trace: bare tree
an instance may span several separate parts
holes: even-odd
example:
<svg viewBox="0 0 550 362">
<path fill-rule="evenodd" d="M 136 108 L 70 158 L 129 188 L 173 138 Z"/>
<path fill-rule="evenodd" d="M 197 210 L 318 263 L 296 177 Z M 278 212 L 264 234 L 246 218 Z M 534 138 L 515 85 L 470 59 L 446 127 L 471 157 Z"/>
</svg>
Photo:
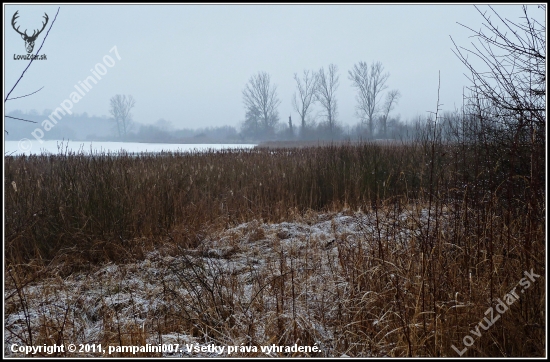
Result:
<svg viewBox="0 0 550 362">
<path fill-rule="evenodd" d="M 455 45 L 455 53 L 471 73 L 470 81 L 474 84 L 468 89 L 476 96 L 482 99 L 490 100 L 500 112 L 505 111 L 505 116 L 523 120 L 529 119 L 540 126 L 545 125 L 546 119 L 546 29 L 545 25 L 528 16 L 527 7 L 523 5 L 524 23 L 518 24 L 502 18 L 493 8 L 488 6 L 497 17 L 501 30 L 491 19 L 487 12 L 483 12 L 476 8 L 485 20 L 484 30 L 474 30 L 467 26 L 460 24 L 471 31 L 479 41 L 479 45 L 472 44 L 473 50 Z M 475 67 L 469 59 L 468 55 L 481 60 L 486 69 Z M 538 5 L 542 10 L 546 12 L 546 5 Z M 522 124 L 517 125 L 522 128 Z"/>
<path fill-rule="evenodd" d="M 311 107 L 316 100 L 317 82 L 317 74 L 304 69 L 302 81 L 295 72 L 294 77 L 297 84 L 299 101 L 296 93 L 294 93 L 293 102 L 293 106 L 300 116 L 301 120 L 301 135 L 303 139 L 305 135 L 304 133 L 306 129 L 306 117 L 311 111 Z"/>
<path fill-rule="evenodd" d="M 357 88 L 358 92 L 357 99 L 357 112 L 358 116 L 362 122 L 367 121 L 370 136 L 372 137 L 374 129 L 374 119 L 376 114 L 379 110 L 379 97 L 382 91 L 388 87 L 385 84 L 389 77 L 389 73 L 382 74 L 384 69 L 380 61 L 370 65 L 370 73 L 368 63 L 360 61 L 359 63 L 354 65 L 353 69 L 349 73 L 349 79 L 353 82 L 353 86 Z"/>
<path fill-rule="evenodd" d="M 499 164 L 501 171 L 491 173 L 498 185 L 499 191 L 506 195 L 506 208 L 511 211 L 516 210 L 543 218 L 546 206 L 541 200 L 545 200 L 546 125 L 546 28 L 545 23 L 546 5 L 536 5 L 541 11 L 540 22 L 528 14 L 528 6 L 522 6 L 523 14 L 521 23 L 502 18 L 490 5 L 490 11 L 483 12 L 476 6 L 484 21 L 483 26 L 479 31 L 460 24 L 472 32 L 472 38 L 477 40 L 469 49 L 455 45 L 455 53 L 469 71 L 468 77 L 472 84 L 468 89 L 471 93 L 467 95 L 462 127 L 467 129 L 467 140 L 473 139 L 483 144 L 487 150 L 490 165 Z M 519 191 L 524 195 L 521 201 L 515 196 Z M 503 174 L 507 180 L 500 178 Z"/>
<path fill-rule="evenodd" d="M 277 109 L 280 104 L 280 100 L 278 99 L 275 85 L 271 85 L 270 76 L 267 72 L 260 72 L 256 75 L 252 76 L 243 91 L 243 100 L 247 113 L 247 119 L 244 126 L 253 127 L 257 131 L 255 136 L 266 136 L 272 133 L 276 125 L 279 120 L 278 109 Z"/>
<path fill-rule="evenodd" d="M 383 114 L 381 118 L 382 127 L 384 139 L 385 138 L 387 137 L 387 124 L 389 113 L 394 109 L 394 105 L 396 105 L 399 99 L 401 94 L 398 90 L 392 90 L 386 94 L 386 99 L 385 103 L 383 107 Z"/>
<path fill-rule="evenodd" d="M 318 78 L 316 96 L 316 100 L 320 102 L 325 111 L 324 116 L 329 127 L 329 131 L 332 133 L 336 124 L 337 110 L 337 102 L 335 93 L 339 85 L 339 76 L 337 73 L 338 70 L 336 65 L 330 63 L 326 74 L 322 67 L 317 74 Z"/>
<path fill-rule="evenodd" d="M 116 128 L 119 138 L 126 138 L 132 126 L 132 116 L 130 112 L 135 105 L 135 100 L 131 95 L 127 96 L 125 95 L 116 95 L 110 99 L 110 113 L 114 119 Z"/>
</svg>

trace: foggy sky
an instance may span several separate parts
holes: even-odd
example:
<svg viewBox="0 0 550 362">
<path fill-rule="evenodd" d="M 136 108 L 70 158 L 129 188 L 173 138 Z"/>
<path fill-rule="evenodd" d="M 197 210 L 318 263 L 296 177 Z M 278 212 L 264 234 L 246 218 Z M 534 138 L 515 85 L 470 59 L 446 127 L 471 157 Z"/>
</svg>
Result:
<svg viewBox="0 0 550 362">
<path fill-rule="evenodd" d="M 227 125 L 239 127 L 245 116 L 242 91 L 251 76 L 261 71 L 268 72 L 281 100 L 279 111 L 281 121 L 285 122 L 291 114 L 296 123 L 299 117 L 290 103 L 297 87 L 292 75 L 307 69 L 316 71 L 332 63 L 338 65 L 340 80 L 337 96 L 339 113 L 337 120 L 345 125 L 357 124 L 355 92 L 347 73 L 355 63 L 380 61 L 389 75 L 387 91 L 398 88 L 402 97 L 393 113 L 406 120 L 436 109 L 439 70 L 441 74 L 440 102 L 443 110 L 451 111 L 461 106 L 463 87 L 470 84 L 465 76 L 466 68 L 453 53 L 452 37 L 458 45 L 469 46 L 471 33 L 456 22 L 480 29 L 483 18 L 472 5 L 324 5 L 61 5 L 58 17 L 40 53 L 47 55 L 47 60 L 35 60 L 11 97 L 28 94 L 43 86 L 43 90 L 29 97 L 5 102 L 5 111 L 55 109 L 76 90 L 75 86 L 90 76 L 97 63 L 105 64 L 105 56 L 110 56 L 114 61 L 100 80 L 75 103 L 72 112 L 93 115 L 109 115 L 109 99 L 116 94 L 130 94 L 135 98 L 134 121 L 150 125 L 162 117 L 180 129 Z M 37 51 L 54 19 L 58 5 L 4 5 L 4 99 L 29 61 L 14 60 L 14 55 L 26 54 L 24 42 L 11 26 L 12 15 L 18 10 L 20 30 L 39 28 L 45 11 L 50 18 L 46 29 L 37 39 L 33 53 Z M 518 22 L 523 14 L 520 5 L 493 6 L 502 17 Z M 529 13 L 543 19 L 542 11 L 531 5 Z M 111 50 L 115 45 L 121 60 Z M 485 12 L 487 6 L 478 6 Z"/>
</svg>

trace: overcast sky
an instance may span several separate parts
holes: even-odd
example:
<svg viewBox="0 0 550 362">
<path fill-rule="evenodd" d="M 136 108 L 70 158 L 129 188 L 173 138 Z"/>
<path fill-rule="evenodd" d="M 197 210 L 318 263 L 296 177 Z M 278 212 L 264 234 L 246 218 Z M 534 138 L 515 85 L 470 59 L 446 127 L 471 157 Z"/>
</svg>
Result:
<svg viewBox="0 0 550 362">
<path fill-rule="evenodd" d="M 390 74 L 387 90 L 398 89 L 402 96 L 394 112 L 406 120 L 436 109 L 439 72 L 441 72 L 440 102 L 443 110 L 453 110 L 461 106 L 463 86 L 468 85 L 465 67 L 453 53 L 452 37 L 457 44 L 467 46 L 472 40 L 467 37 L 472 34 L 457 23 L 480 29 L 483 18 L 472 5 L 166 5 L 61 5 L 57 18 L 40 53 L 47 55 L 47 60 L 35 60 L 10 97 L 22 96 L 44 86 L 43 90 L 29 97 L 5 102 L 5 111 L 35 109 L 40 113 L 57 108 L 76 91 L 75 86 L 92 74 L 91 69 L 105 70 L 99 81 L 72 107 L 72 112 L 93 115 L 109 115 L 109 98 L 117 94 L 129 94 L 135 98 L 134 121 L 150 124 L 161 118 L 171 121 L 178 129 L 228 125 L 239 127 L 245 115 L 241 92 L 251 76 L 261 71 L 270 73 L 281 103 L 279 109 L 280 119 L 285 122 L 291 114 L 296 123 L 299 119 L 290 102 L 297 87 L 292 75 L 334 64 L 339 68 L 340 84 L 337 93 L 339 114 L 338 121 L 345 125 L 357 124 L 355 92 L 348 77 L 348 71 L 359 61 L 371 63 L 379 60 Z M 17 24 L 22 31 L 40 28 L 45 11 L 50 18 L 45 31 L 38 36 L 33 54 L 37 51 L 54 19 L 58 6 L 40 5 L 4 5 L 4 99 L 29 61 L 14 59 L 14 55 L 26 54 L 24 42 L 11 26 L 12 15 L 19 10 Z M 504 17 L 517 22 L 523 14 L 520 5 L 492 6 Z M 541 20 L 542 11 L 531 5 L 531 13 Z M 484 12 L 489 7 L 479 6 Z"/>
</svg>

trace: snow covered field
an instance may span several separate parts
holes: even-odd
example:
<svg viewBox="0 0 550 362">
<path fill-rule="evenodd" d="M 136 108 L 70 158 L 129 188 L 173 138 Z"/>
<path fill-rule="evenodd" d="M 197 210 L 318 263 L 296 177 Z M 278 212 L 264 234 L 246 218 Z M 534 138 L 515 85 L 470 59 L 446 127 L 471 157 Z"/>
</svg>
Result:
<svg viewBox="0 0 550 362">
<path fill-rule="evenodd" d="M 5 141 L 5 147 L 4 154 L 16 156 L 19 155 L 44 154 L 54 154 L 63 153 L 67 151 L 75 153 L 83 152 L 84 154 L 97 153 L 117 153 L 121 151 L 129 153 L 135 153 L 182 152 L 187 152 L 229 149 L 246 149 L 253 148 L 256 144 L 176 144 L 154 143 L 118 142 L 63 141 L 49 140 L 39 142 L 35 140 L 24 139 L 19 141 Z"/>
<path fill-rule="evenodd" d="M 197 357 L 229 356 L 228 346 L 236 347 L 230 356 L 267 356 L 262 346 L 292 346 L 297 339 L 302 346 L 317 347 L 320 352 L 299 354 L 270 352 L 269 356 L 302 356 L 337 357 L 343 355 L 339 340 L 345 333 L 337 321 L 350 318 L 345 302 L 354 294 L 350 275 L 361 271 L 352 269 L 354 257 L 373 255 L 372 242 L 390 243 L 394 253 L 404 252 L 411 237 L 409 225 L 413 222 L 426 224 L 427 210 L 403 211 L 393 217 L 355 212 L 347 211 L 332 214 L 312 213 L 296 217 L 296 221 L 271 224 L 253 221 L 207 235 L 198 249 L 187 249 L 169 239 L 141 260 L 122 265 L 107 264 L 63 277 L 61 269 L 48 271 L 48 278 L 24 283 L 6 273 L 5 356 L 20 357 L 21 353 L 11 351 L 11 345 L 102 344 L 103 350 L 109 346 L 179 344 L 179 352 L 139 353 L 134 356 Z M 383 315 L 372 314 L 370 328 L 384 334 Z M 374 356 L 368 344 L 354 347 L 355 355 Z M 97 353 L 66 353 L 59 355 L 81 357 L 102 355 Z M 207 346 L 225 346 L 222 354 Z M 238 346 L 249 346 L 249 352 L 240 352 Z M 391 240 L 384 235 L 391 231 Z M 403 232 L 395 232 L 396 228 L 403 228 Z M 128 353 L 114 355 L 133 356 Z"/>
</svg>

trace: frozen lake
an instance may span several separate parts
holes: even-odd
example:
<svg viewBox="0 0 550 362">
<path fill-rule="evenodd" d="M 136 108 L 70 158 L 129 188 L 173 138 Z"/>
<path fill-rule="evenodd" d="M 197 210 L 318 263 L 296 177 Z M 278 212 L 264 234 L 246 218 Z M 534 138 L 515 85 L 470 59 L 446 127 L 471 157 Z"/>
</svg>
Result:
<svg viewBox="0 0 550 362">
<path fill-rule="evenodd" d="M 19 141 L 5 141 L 4 148 L 4 155 L 21 155 L 40 154 L 44 153 L 49 154 L 65 153 L 66 149 L 71 152 L 79 153 L 81 151 L 86 154 L 95 153 L 116 153 L 122 150 L 129 153 L 139 153 L 144 152 L 149 153 L 153 153 L 165 151 L 176 152 L 186 152 L 229 149 L 246 149 L 253 148 L 256 144 L 175 144 L 153 143 L 119 142 L 90 142 L 64 141 L 48 140 L 41 143 L 35 140 L 24 139 Z"/>
</svg>

